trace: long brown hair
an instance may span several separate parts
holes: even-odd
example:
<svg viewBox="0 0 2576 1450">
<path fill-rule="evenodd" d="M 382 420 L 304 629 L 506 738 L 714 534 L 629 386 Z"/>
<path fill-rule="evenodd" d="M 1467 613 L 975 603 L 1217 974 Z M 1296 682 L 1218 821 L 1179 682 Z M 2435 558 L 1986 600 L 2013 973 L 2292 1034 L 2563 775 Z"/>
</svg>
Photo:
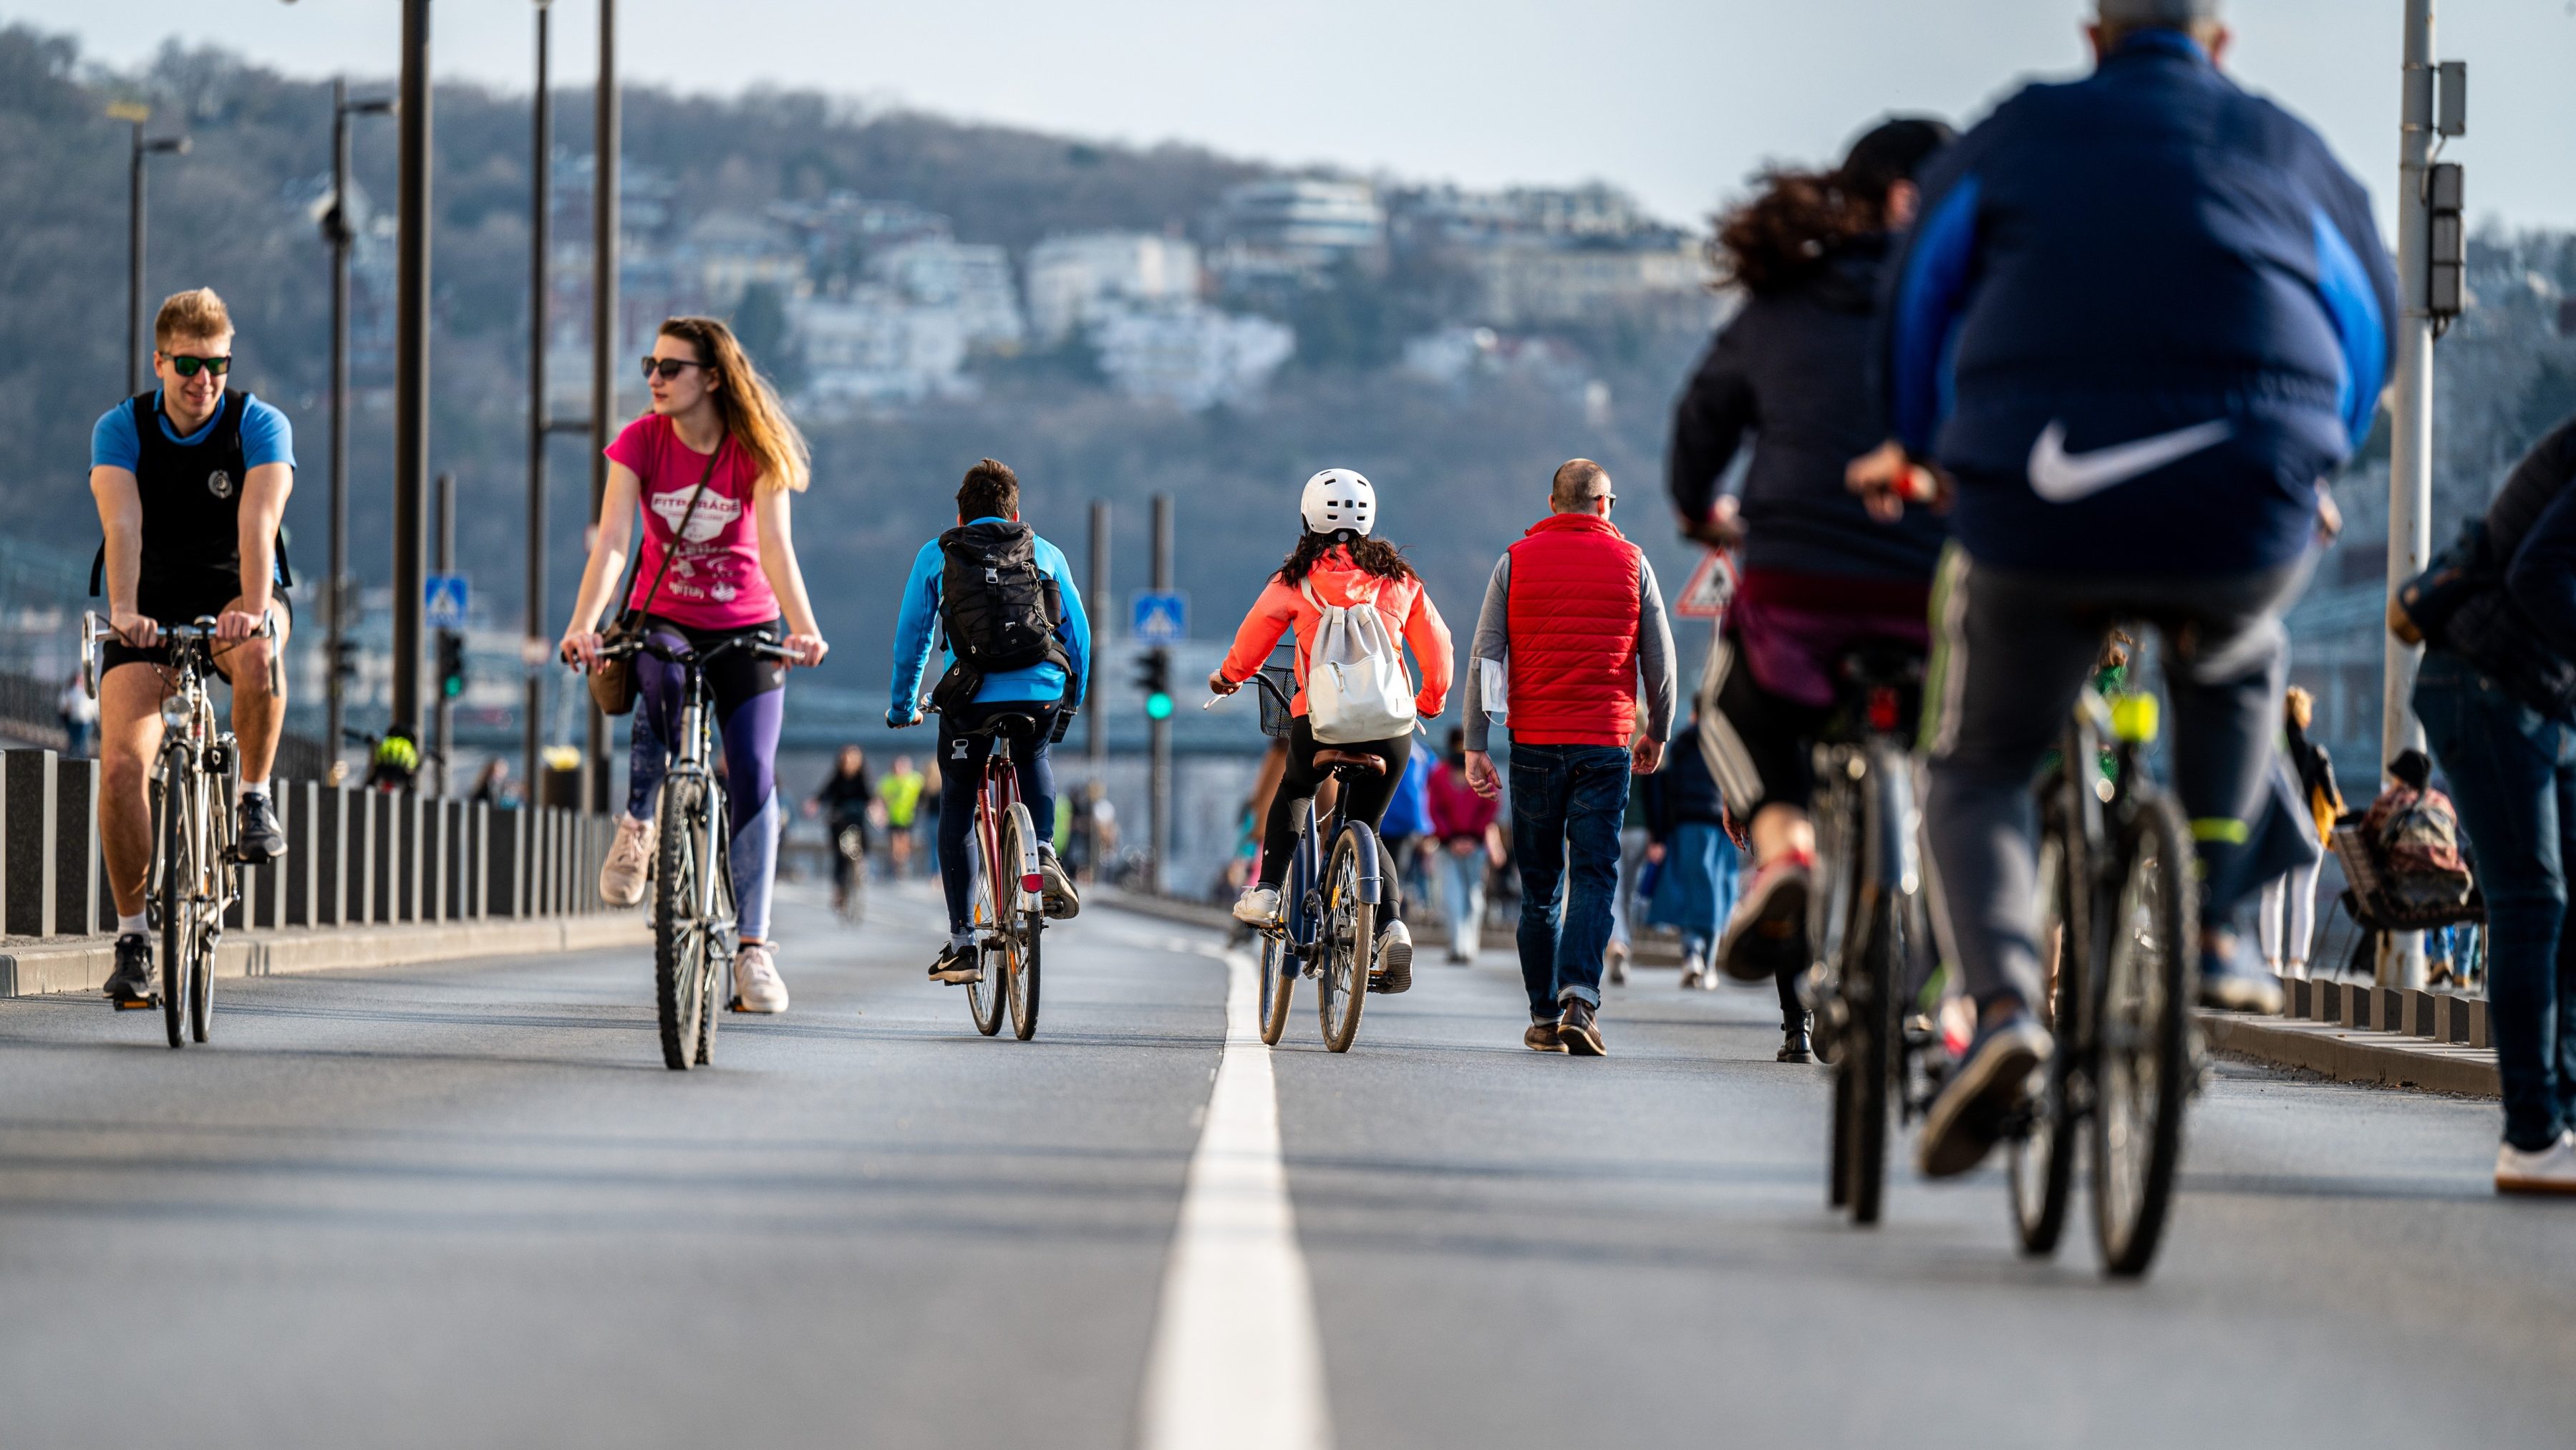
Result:
<svg viewBox="0 0 2576 1450">
<path fill-rule="evenodd" d="M 1355 567 L 1372 576 L 1398 580 L 1418 577 L 1397 546 L 1375 537 L 1353 536 L 1347 540 L 1348 556 Z M 1330 534 L 1304 533 L 1283 561 L 1277 577 L 1292 587 L 1302 583 L 1326 553 L 1345 542 L 1342 537 L 1346 530 Z"/>
<path fill-rule="evenodd" d="M 1773 295 L 1801 284 L 1823 268 L 1837 246 L 1889 228 L 1889 196 L 1896 183 L 1909 181 L 1925 161 L 1956 137 L 1948 124 L 1929 117 L 1893 117 L 1880 122 L 1853 144 L 1840 166 L 1828 172 L 1769 167 L 1754 176 L 1759 194 L 1718 217 L 1708 255 L 1722 285 L 1740 285 L 1755 296 Z"/>
<path fill-rule="evenodd" d="M 684 316 L 668 318 L 660 325 L 659 334 L 685 341 L 723 384 L 711 393 L 726 434 L 759 461 L 768 486 L 803 492 L 810 479 L 810 449 L 768 381 L 756 369 L 725 322 L 711 317 Z"/>
</svg>

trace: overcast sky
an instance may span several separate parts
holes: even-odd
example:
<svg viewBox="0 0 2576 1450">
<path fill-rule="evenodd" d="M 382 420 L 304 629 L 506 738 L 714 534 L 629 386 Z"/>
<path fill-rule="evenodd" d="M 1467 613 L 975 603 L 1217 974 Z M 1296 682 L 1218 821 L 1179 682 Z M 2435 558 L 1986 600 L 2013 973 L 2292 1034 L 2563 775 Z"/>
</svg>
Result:
<svg viewBox="0 0 2576 1450">
<path fill-rule="evenodd" d="M 1271 162 L 1316 162 L 1479 186 L 1609 179 L 1678 221 L 1703 215 L 1764 159 L 1826 160 L 1870 118 L 1893 107 L 1971 120 L 2019 78 L 2079 70 L 2084 0 L 1305 0 L 1298 5 L 1121 0 L 979 0 L 975 3 L 858 4 L 848 0 L 622 0 L 619 15 L 626 78 L 721 93 L 765 82 L 1123 142 L 1184 140 Z M 2576 0 L 2451 0 L 2439 7 L 2438 55 L 2471 63 L 2471 129 L 2447 154 L 2467 164 L 2473 217 L 2576 228 Z M 2401 0 L 2236 0 L 2234 73 L 2316 123 L 2388 214 L 2395 162 Z M 0 16 L 78 35 L 88 54 L 122 65 L 142 61 L 170 37 L 221 44 L 290 73 L 390 76 L 396 64 L 399 5 L 381 0 L 0 0 Z M 529 71 L 529 0 L 436 0 L 435 70 L 524 90 Z M 558 0 L 558 79 L 587 79 L 598 0 Z"/>
</svg>

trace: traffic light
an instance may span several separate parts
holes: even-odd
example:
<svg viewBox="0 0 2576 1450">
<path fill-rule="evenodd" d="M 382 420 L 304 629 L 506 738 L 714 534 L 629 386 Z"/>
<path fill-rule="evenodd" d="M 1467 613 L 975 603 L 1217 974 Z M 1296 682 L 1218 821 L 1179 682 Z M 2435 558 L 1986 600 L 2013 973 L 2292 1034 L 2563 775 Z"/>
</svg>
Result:
<svg viewBox="0 0 2576 1450">
<path fill-rule="evenodd" d="M 453 701 L 461 697 L 466 687 L 467 673 L 463 635 L 459 631 L 441 630 L 437 638 L 437 659 L 442 699 Z"/>
<path fill-rule="evenodd" d="M 1145 712 L 1149 720 L 1160 721 L 1168 719 L 1173 714 L 1173 702 L 1170 692 L 1170 655 L 1168 650 L 1158 647 L 1144 652 L 1138 659 L 1139 668 L 1136 683 L 1144 698 Z"/>
<path fill-rule="evenodd" d="M 354 680 L 358 674 L 358 643 L 353 640 L 344 638 L 337 642 L 336 656 L 333 662 L 333 671 L 336 677 L 343 680 Z"/>
</svg>

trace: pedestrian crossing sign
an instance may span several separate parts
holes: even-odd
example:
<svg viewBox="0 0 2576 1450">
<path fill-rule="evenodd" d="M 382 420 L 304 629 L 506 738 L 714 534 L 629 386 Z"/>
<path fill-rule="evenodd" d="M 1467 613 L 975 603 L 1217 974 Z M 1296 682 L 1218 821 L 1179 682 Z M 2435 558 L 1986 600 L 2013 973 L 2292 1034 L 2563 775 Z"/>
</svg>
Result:
<svg viewBox="0 0 2576 1450">
<path fill-rule="evenodd" d="M 469 594 L 467 578 L 460 574 L 433 574 L 426 577 L 424 588 L 424 610 L 428 627 L 440 629 L 460 629 L 465 627 Z"/>
<path fill-rule="evenodd" d="M 1141 591 L 1133 596 L 1130 636 L 1142 644 L 1157 646 L 1173 644 L 1186 638 L 1186 596 L 1176 592 L 1153 592 Z"/>
</svg>

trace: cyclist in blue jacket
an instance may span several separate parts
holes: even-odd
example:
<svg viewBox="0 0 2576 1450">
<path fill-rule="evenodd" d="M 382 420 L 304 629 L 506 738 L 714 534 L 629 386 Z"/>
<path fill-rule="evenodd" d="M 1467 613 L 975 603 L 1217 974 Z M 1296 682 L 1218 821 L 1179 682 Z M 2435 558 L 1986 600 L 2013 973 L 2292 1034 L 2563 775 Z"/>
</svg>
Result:
<svg viewBox="0 0 2576 1450">
<path fill-rule="evenodd" d="M 981 979 L 969 918 L 972 865 L 968 844 L 991 738 L 969 733 L 1001 714 L 1026 714 L 1038 722 L 1032 738 L 1014 742 L 1012 755 L 1019 793 L 1033 820 L 1053 828 L 1055 791 L 1049 748 L 1082 704 L 1092 645 L 1079 589 L 1061 550 L 1020 521 L 1020 484 L 1010 467 L 987 457 L 969 469 L 957 494 L 958 525 L 921 547 L 906 583 L 896 626 L 888 724 L 899 729 L 921 721 L 920 687 L 939 632 L 945 636 L 946 671 L 928 700 L 940 711 L 941 791 L 936 840 L 949 920 L 949 941 L 929 970 L 931 979 L 956 984 Z M 1046 914 L 1070 918 L 1080 909 L 1078 896 L 1049 839 L 1039 844 Z"/>
<path fill-rule="evenodd" d="M 1933 595 L 1935 655 L 1927 692 L 1927 833 L 1941 933 L 1981 1009 L 1978 1033 L 1928 1115 L 1918 1152 L 1927 1175 L 1954 1175 L 1978 1164 L 2052 1043 L 2028 1010 L 2041 988 L 2033 899 L 2036 822 L 2031 784 L 2115 620 L 2143 617 L 2161 629 L 2175 729 L 2172 764 L 2205 879 L 2200 995 L 2210 1006 L 2277 1011 L 2279 984 L 2243 958 L 2229 921 L 2253 888 L 2241 863 L 2263 790 L 2288 649 L 2279 616 L 2303 586 L 2328 504 L 2324 483 L 2365 438 L 2387 371 L 2396 286 L 2364 191 L 2305 124 L 2220 74 L 2228 38 L 2216 0 L 2099 0 L 2092 76 L 2022 89 L 1926 169 L 1921 218 L 1890 271 L 1881 320 L 1882 383 L 1895 439 L 1853 465 L 1852 482 L 1884 517 L 1897 513 L 1922 461 L 1951 505 L 1953 541 Z"/>
</svg>

